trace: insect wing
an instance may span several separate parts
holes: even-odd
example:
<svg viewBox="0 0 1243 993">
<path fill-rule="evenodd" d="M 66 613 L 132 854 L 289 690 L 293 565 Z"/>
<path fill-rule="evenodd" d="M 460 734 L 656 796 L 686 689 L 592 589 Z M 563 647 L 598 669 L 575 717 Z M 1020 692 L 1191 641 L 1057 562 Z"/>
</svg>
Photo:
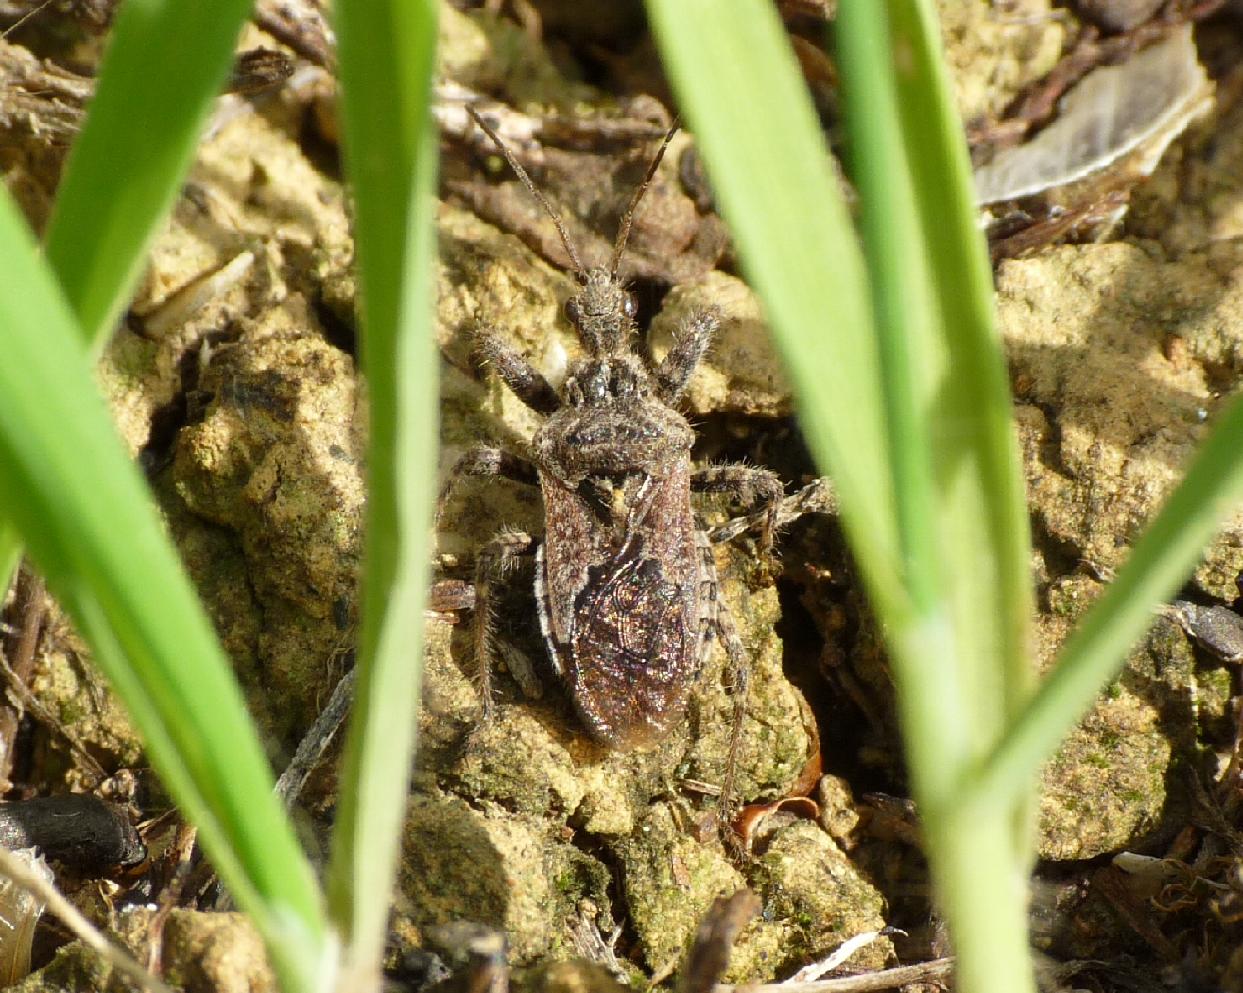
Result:
<svg viewBox="0 0 1243 993">
<path fill-rule="evenodd" d="M 602 526 L 587 503 L 566 487 L 545 487 L 545 501 L 552 495 L 556 508 L 546 506 L 547 519 L 558 523 L 549 531 L 539 567 L 541 610 L 550 651 L 583 721 L 597 739 L 614 746 L 639 744 L 662 736 L 682 715 L 700 665 L 699 601 L 700 581 L 686 466 L 678 466 L 667 478 L 656 480 L 642 518 L 618 536 Z M 591 559 L 571 554 L 571 549 L 593 548 Z M 563 544 L 561 539 L 571 534 L 587 541 Z"/>
</svg>

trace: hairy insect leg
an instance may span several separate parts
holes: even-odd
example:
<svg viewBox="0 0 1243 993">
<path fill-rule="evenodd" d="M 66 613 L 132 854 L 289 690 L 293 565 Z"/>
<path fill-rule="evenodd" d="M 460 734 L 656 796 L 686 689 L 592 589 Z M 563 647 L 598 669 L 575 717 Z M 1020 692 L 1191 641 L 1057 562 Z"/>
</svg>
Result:
<svg viewBox="0 0 1243 993">
<path fill-rule="evenodd" d="M 772 551 L 778 515 L 784 494 L 783 486 L 778 476 L 770 470 L 739 464 L 711 466 L 696 472 L 691 479 L 691 489 L 702 492 L 722 492 L 733 495 L 738 501 L 748 506 L 761 508 L 758 524 L 761 554 L 767 557 Z"/>
<path fill-rule="evenodd" d="M 495 447 L 487 446 L 476 446 L 464 453 L 449 470 L 437 499 L 435 521 L 439 524 L 445 508 L 464 476 L 499 476 L 530 485 L 538 485 L 538 475 L 534 465 L 525 459 Z"/>
<path fill-rule="evenodd" d="M 835 494 L 827 477 L 820 477 L 780 501 L 775 520 L 776 527 L 781 528 L 808 514 L 818 513 L 835 516 L 838 512 Z M 734 518 L 709 530 L 706 535 L 712 544 L 727 542 L 747 531 L 760 528 L 769 512 L 764 508 L 760 512 Z"/>
<path fill-rule="evenodd" d="M 717 812 L 717 818 L 722 838 L 730 845 L 735 841 L 730 827 L 737 802 L 737 769 L 750 680 L 750 660 L 727 607 L 720 597 L 719 582 L 711 545 L 707 536 L 701 533 L 697 542 L 701 559 L 701 601 L 704 605 L 701 620 L 702 650 L 707 651 L 713 637 L 717 638 L 726 652 L 728 660 L 728 678 L 732 704 L 730 735 Z"/>
<path fill-rule="evenodd" d="M 533 554 L 536 540 L 524 532 L 506 529 L 501 531 L 480 550 L 475 567 L 475 598 L 472 624 L 476 666 L 476 677 L 482 704 L 481 725 L 490 720 L 493 714 L 492 693 L 492 668 L 498 653 L 495 637 L 492 603 L 495 598 L 494 587 L 521 556 Z"/>
<path fill-rule="evenodd" d="M 717 611 L 716 632 L 727 653 L 731 686 L 732 710 L 730 739 L 720 801 L 720 813 L 723 830 L 727 828 L 732 819 L 737 801 L 737 770 L 743 722 L 745 715 L 750 679 L 750 661 L 728 609 L 722 605 Z"/>
<path fill-rule="evenodd" d="M 493 367 L 508 387 L 526 406 L 539 413 L 547 415 L 553 413 L 561 407 L 562 403 L 554 388 L 542 374 L 532 366 L 492 328 L 479 328 L 475 335 L 475 353 L 482 362 Z"/>
<path fill-rule="evenodd" d="M 710 311 L 697 311 L 674 331 L 674 341 L 670 350 L 654 371 L 657 397 L 665 404 L 671 404 L 681 395 L 695 369 L 707 351 L 719 325 L 718 316 Z"/>
</svg>

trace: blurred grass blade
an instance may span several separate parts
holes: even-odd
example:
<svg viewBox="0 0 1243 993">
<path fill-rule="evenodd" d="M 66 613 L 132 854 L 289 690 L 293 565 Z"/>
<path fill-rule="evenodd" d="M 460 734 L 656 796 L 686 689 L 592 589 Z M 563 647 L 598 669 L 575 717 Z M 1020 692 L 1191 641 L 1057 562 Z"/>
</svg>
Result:
<svg viewBox="0 0 1243 993">
<path fill-rule="evenodd" d="M 214 0 L 209 4 L 179 0 L 127 0 L 119 6 L 84 127 L 69 154 L 46 234 L 46 258 L 57 275 L 68 303 L 92 348 L 101 348 L 130 298 L 145 263 L 147 248 L 178 194 L 209 111 L 227 75 L 239 30 L 251 7 L 251 0 Z"/>
<path fill-rule="evenodd" d="M 918 0 L 842 0 L 835 25 L 843 109 L 877 314 L 907 575 L 919 624 L 888 628 L 906 748 L 940 905 L 949 923 L 957 955 L 956 986 L 967 993 L 1001 987 L 1015 991 L 1032 989 L 1024 882 L 1028 867 L 1028 796 L 1021 793 L 966 822 L 958 813 L 963 775 L 1001 736 L 1009 713 L 1022 703 L 1031 685 L 1026 633 L 1031 609 L 1025 510 L 1003 358 L 993 324 L 991 275 L 975 212 L 965 141 L 950 99 L 939 54 L 940 38 L 927 5 Z"/>
<path fill-rule="evenodd" d="M 1030 654 L 1030 628 L 1034 605 L 1030 572 L 1031 543 L 1024 484 L 1005 359 L 995 324 L 992 271 L 985 240 L 978 226 L 974 182 L 963 128 L 955 108 L 941 54 L 941 38 L 931 0 L 889 0 L 891 43 L 896 100 L 936 302 L 944 351 L 931 414 L 932 463 L 940 470 L 942 549 L 958 582 L 956 627 L 975 636 L 975 645 L 961 645 L 976 665 L 971 684 L 989 709 L 975 729 L 977 741 L 994 743 L 1001 727 L 1029 700 L 1035 680 Z M 942 515 L 948 507 L 955 508 L 952 519 Z"/>
<path fill-rule="evenodd" d="M 720 208 L 736 238 L 747 277 L 760 296 L 799 399 L 804 431 L 818 462 L 831 470 L 847 530 L 874 600 L 891 614 L 907 611 L 901 573 L 876 344 L 861 254 L 805 86 L 775 9 L 767 0 L 743 0 L 723 6 L 714 0 L 647 0 L 650 18 L 666 67 L 706 163 Z"/>
<path fill-rule="evenodd" d="M 5 360 L 0 365 L 0 508 L 17 529 L 49 586 L 93 649 L 94 656 L 143 737 L 151 762 L 189 820 L 195 823 L 212 864 L 268 942 L 274 965 L 289 990 L 309 990 L 329 951 L 316 883 L 272 790 L 272 778 L 224 656 L 169 543 L 138 470 L 129 460 L 96 387 L 78 327 L 8 195 L 0 193 L 0 328 L 4 328 Z"/>
<path fill-rule="evenodd" d="M 968 782 L 963 804 L 970 807 L 1003 801 L 1036 772 L 1122 666 L 1128 651 L 1152 624 L 1154 608 L 1174 594 L 1185 581 L 1217 529 L 1243 498 L 1243 394 L 1233 397 L 1194 458 L 1184 478 L 1133 547 L 1125 563 L 1097 601 L 1080 620 L 1061 651 L 1058 662 L 997 749 Z"/>
<path fill-rule="evenodd" d="M 917 656 L 899 660 L 909 722 L 936 719 L 943 727 L 909 757 L 923 783 L 923 802 L 955 803 L 959 773 L 997 743 L 1007 720 L 1029 697 L 1033 681 L 1027 645 L 1031 610 L 1029 533 L 1004 360 L 993 320 L 992 283 L 986 247 L 976 225 L 972 178 L 965 143 L 939 57 L 940 34 L 924 0 L 843 0 L 835 26 L 843 88 L 843 111 L 870 265 L 890 416 L 897 500 L 904 529 L 907 575 L 916 604 L 934 590 L 953 619 L 949 656 L 929 665 L 927 646 L 916 646 Z M 925 486 L 924 473 L 935 470 L 935 486 Z"/>
<path fill-rule="evenodd" d="M 0 518 L 0 600 L 6 597 L 14 579 L 21 559 L 22 547 L 20 537 L 7 518 Z"/>
<path fill-rule="evenodd" d="M 435 180 L 437 145 L 430 118 L 438 13 L 434 0 L 338 0 L 336 18 L 342 88 L 345 162 L 355 201 L 355 239 L 361 291 L 361 352 L 371 406 L 363 620 L 358 655 L 358 681 L 345 758 L 329 879 L 330 911 L 349 941 L 352 964 L 362 984 L 374 981 L 385 939 L 391 891 L 408 786 L 421 660 L 422 618 L 429 559 L 432 498 L 437 454 L 437 360 L 433 345 Z"/>
<path fill-rule="evenodd" d="M 947 511 L 934 491 L 930 425 L 944 368 L 944 351 L 928 278 L 928 261 L 899 117 L 885 5 L 844 3 L 840 5 L 835 27 L 849 171 L 859 196 L 859 225 L 866 258 L 880 360 L 897 528 L 902 556 L 902 578 L 910 594 L 913 616 L 941 635 L 934 646 L 921 634 L 913 658 L 899 652 L 893 663 L 906 700 L 914 706 L 904 709 L 909 734 L 921 735 L 920 727 L 932 720 L 944 721 L 944 729 L 932 738 L 933 746 L 912 757 L 923 797 L 947 794 L 953 789 L 953 769 L 969 752 L 972 720 L 952 669 L 958 660 L 946 599 L 958 577 L 944 567 L 939 518 Z M 906 643 L 900 627 L 889 625 L 898 647 Z"/>
<path fill-rule="evenodd" d="M 62 289 L 93 351 L 102 349 L 141 272 L 148 245 L 176 197 L 192 158 L 202 125 L 230 65 L 235 38 L 252 4 L 247 0 L 229 0 L 213 4 L 185 4 L 169 0 L 128 0 L 118 11 L 87 119 L 66 163 L 46 235 L 46 256 L 61 281 Z M 14 532 L 0 523 L 0 592 L 8 589 L 22 550 Z"/>
<path fill-rule="evenodd" d="M 926 276 L 927 262 L 896 106 L 896 92 L 889 57 L 885 4 L 859 5 L 842 3 L 835 25 L 840 54 L 841 96 L 851 176 L 859 197 L 859 226 L 867 265 L 880 359 L 903 573 L 915 613 L 927 613 L 942 590 L 933 524 L 934 505 L 926 421 L 941 364 L 927 368 L 936 353 L 935 328 Z"/>
<path fill-rule="evenodd" d="M 990 279 L 974 217 L 961 133 L 949 102 L 928 10 L 910 0 L 842 0 L 838 24 L 846 119 L 869 265 L 866 283 L 854 253 L 853 232 L 839 208 L 818 126 L 771 5 L 741 0 L 727 7 L 694 0 L 649 0 L 657 35 L 749 278 L 762 297 L 794 379 L 803 427 L 815 452 L 834 472 L 848 536 L 893 651 L 905 734 L 939 894 L 954 931 L 961 989 L 974 993 L 1000 984 L 1014 991 L 1030 990 L 1024 895 L 1026 861 L 1020 804 L 982 810 L 973 824 L 957 816 L 956 792 L 969 765 L 998 739 L 1012 699 L 1008 679 L 1024 670 L 1028 605 L 1026 535 L 1004 369 L 992 323 Z M 853 381 L 841 385 L 832 374 L 845 370 Z"/>
</svg>

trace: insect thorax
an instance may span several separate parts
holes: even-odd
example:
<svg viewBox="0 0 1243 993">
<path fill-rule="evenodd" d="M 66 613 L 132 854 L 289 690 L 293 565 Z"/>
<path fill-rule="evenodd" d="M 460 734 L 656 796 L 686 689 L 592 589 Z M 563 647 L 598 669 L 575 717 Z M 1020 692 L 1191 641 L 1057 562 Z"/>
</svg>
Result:
<svg viewBox="0 0 1243 993">
<path fill-rule="evenodd" d="M 688 459 L 695 433 L 682 415 L 653 396 L 649 372 L 635 355 L 627 355 L 579 361 L 572 369 L 563 390 L 566 405 L 550 416 L 532 440 L 537 466 L 572 485 L 590 476 L 611 477 L 633 474 L 664 477 L 672 464 Z"/>
</svg>

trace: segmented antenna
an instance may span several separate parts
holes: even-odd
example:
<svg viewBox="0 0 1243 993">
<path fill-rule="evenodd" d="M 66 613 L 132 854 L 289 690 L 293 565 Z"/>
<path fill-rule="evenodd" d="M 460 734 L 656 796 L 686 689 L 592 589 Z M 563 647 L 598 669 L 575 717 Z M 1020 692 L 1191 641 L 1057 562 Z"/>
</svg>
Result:
<svg viewBox="0 0 1243 993">
<path fill-rule="evenodd" d="M 640 201 L 646 192 L 667 148 L 680 126 L 680 120 L 676 115 L 672 123 L 648 168 L 643 181 L 636 191 L 621 220 L 610 268 L 611 276 L 616 280 L 621 259 L 629 237 L 634 213 Z"/>
<path fill-rule="evenodd" d="M 466 111 L 479 127 L 484 131 L 497 147 L 514 172 L 551 218 L 573 265 L 581 280 L 585 277 L 585 270 L 571 241 L 567 230 L 561 218 L 541 191 L 536 187 L 523 167 L 516 159 L 495 131 L 470 104 L 465 106 Z"/>
</svg>

